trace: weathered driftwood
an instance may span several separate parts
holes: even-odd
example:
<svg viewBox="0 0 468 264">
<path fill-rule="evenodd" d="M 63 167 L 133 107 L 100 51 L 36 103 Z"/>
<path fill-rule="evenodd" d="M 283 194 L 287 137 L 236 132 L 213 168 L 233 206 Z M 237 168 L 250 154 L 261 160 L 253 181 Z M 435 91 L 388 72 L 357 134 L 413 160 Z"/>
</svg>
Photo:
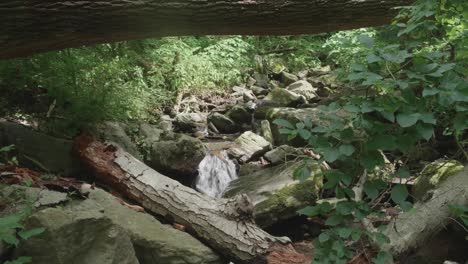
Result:
<svg viewBox="0 0 468 264">
<path fill-rule="evenodd" d="M 231 199 L 213 199 L 181 184 L 153 170 L 117 146 L 102 143 L 85 136 L 79 136 L 75 142 L 75 150 L 81 159 L 96 175 L 97 179 L 122 195 L 139 203 L 147 210 L 165 217 L 185 226 L 187 230 L 223 255 L 237 263 L 304 263 L 305 257 L 301 254 L 297 253 L 286 238 L 280 238 L 272 236 L 255 225 L 252 220 L 252 212 L 253 208 L 247 196 L 238 196 Z"/>
<path fill-rule="evenodd" d="M 385 234 L 389 237 L 390 243 L 383 249 L 390 252 L 394 257 L 398 257 L 410 252 L 422 246 L 432 237 L 436 235 L 445 227 L 454 221 L 449 210 L 449 205 L 468 205 L 468 169 L 466 166 L 463 171 L 446 179 L 439 187 L 431 192 L 432 196 L 424 201 L 417 203 L 414 207 L 415 211 L 402 214 L 393 220 L 388 227 Z"/>
</svg>

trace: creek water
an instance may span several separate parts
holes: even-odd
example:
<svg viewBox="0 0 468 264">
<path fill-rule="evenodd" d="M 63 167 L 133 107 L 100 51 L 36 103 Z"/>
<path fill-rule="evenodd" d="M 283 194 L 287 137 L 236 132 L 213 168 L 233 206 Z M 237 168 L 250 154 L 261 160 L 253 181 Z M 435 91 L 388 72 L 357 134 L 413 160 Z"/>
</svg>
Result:
<svg viewBox="0 0 468 264">
<path fill-rule="evenodd" d="M 201 192 L 212 197 L 221 197 L 224 192 L 228 186 L 230 182 L 238 178 L 235 163 L 231 160 L 229 158 L 226 151 L 218 151 L 220 152 L 211 153 L 207 154 L 204 158 L 200 163 L 198 169 L 199 173 L 195 185 L 196 189 Z"/>
</svg>

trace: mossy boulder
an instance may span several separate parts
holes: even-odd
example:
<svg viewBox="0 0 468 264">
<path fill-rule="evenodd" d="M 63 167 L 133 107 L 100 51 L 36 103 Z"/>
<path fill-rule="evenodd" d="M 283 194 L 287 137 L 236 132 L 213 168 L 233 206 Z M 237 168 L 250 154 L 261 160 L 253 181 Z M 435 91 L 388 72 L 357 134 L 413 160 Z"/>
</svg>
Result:
<svg viewBox="0 0 468 264">
<path fill-rule="evenodd" d="M 165 140 L 154 143 L 151 147 L 151 150 L 146 161 L 144 162 L 157 171 L 173 178 L 184 184 L 188 185 L 192 184 L 197 173 L 198 165 L 204 157 L 207 151 L 205 145 L 198 139 L 185 135 L 179 135 L 175 140 Z"/>
<path fill-rule="evenodd" d="M 152 216 L 146 213 L 138 212 L 124 205 L 112 195 L 98 188 L 89 189 L 89 197 L 85 200 L 71 200 L 65 205 L 52 208 L 43 208 L 33 214 L 26 222 L 26 228 L 44 227 L 45 231 L 41 234 L 22 242 L 14 252 L 14 256 L 31 256 L 35 264 L 87 263 L 92 264 L 150 264 L 154 263 L 181 264 L 219 264 L 224 263 L 215 252 L 187 233 L 178 230 L 169 225 L 164 225 Z"/>
<path fill-rule="evenodd" d="M 286 107 L 287 106 L 296 106 L 299 104 L 305 103 L 306 101 L 305 97 L 294 92 L 287 90 L 283 88 L 274 88 L 265 98 L 265 100 L 268 100 L 277 103 L 277 105 Z"/>
<path fill-rule="evenodd" d="M 268 227 L 278 222 L 294 217 L 297 210 L 309 205 L 314 204 L 317 198 L 323 182 L 322 170 L 319 165 L 310 165 L 311 176 L 307 180 L 301 183 L 293 178 L 294 171 L 300 167 L 302 163 L 290 163 L 276 166 L 261 170 L 248 175 L 243 176 L 231 183 L 225 194 L 227 198 L 242 193 L 248 194 L 255 206 L 254 215 L 256 223 L 262 227 Z"/>
<path fill-rule="evenodd" d="M 455 160 L 437 160 L 427 165 L 418 177 L 414 180 L 413 193 L 414 197 L 418 199 L 423 199 L 424 195 L 429 191 L 436 188 L 445 180 L 450 177 L 461 171 L 464 167 L 461 163 Z"/>
</svg>

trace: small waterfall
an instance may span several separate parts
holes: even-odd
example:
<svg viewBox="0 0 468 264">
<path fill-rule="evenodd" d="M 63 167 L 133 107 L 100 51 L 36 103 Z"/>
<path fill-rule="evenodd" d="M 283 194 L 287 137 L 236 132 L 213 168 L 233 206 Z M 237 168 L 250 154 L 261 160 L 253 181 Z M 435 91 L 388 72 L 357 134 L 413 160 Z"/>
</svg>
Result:
<svg viewBox="0 0 468 264">
<path fill-rule="evenodd" d="M 207 154 L 204 158 L 200 163 L 198 168 L 199 174 L 196 181 L 196 189 L 201 192 L 212 197 L 221 197 L 223 193 L 226 189 L 231 181 L 237 179 L 236 165 L 233 161 L 229 159 L 226 151 L 219 151 L 221 152 Z"/>
</svg>

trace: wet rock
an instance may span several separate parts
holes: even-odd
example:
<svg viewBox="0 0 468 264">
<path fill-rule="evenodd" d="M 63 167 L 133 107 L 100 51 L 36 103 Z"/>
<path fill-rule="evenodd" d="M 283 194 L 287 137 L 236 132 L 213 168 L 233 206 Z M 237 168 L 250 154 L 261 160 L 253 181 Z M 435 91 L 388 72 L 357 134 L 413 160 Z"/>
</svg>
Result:
<svg viewBox="0 0 468 264">
<path fill-rule="evenodd" d="M 86 263 L 95 264 L 135 264 L 139 263 L 134 250 L 133 246 L 129 237 L 121 227 L 114 225 L 110 219 L 104 215 L 103 209 L 91 201 L 86 201 L 72 206 L 67 206 L 64 208 L 47 208 L 32 215 L 28 220 L 26 226 L 29 229 L 39 227 L 45 228 L 45 231 L 41 234 L 28 239 L 21 243 L 19 248 L 15 250 L 15 256 L 30 256 L 36 264 Z"/>
<path fill-rule="evenodd" d="M 252 86 L 250 87 L 252 88 L 250 88 L 254 94 L 254 95 L 258 96 L 263 95 L 267 95 L 269 91 L 269 90 L 259 86 L 254 86 L 256 85 Z"/>
<path fill-rule="evenodd" d="M 298 81 L 300 79 L 295 75 L 284 71 L 280 73 L 280 78 L 282 83 L 287 86 L 293 83 Z"/>
<path fill-rule="evenodd" d="M 176 129 L 182 132 L 186 132 L 191 133 L 197 131 L 202 131 L 206 130 L 207 124 L 207 117 L 205 114 L 199 113 L 181 113 L 176 116 L 174 120 L 174 124 Z"/>
<path fill-rule="evenodd" d="M 286 89 L 300 95 L 302 95 L 309 101 L 317 97 L 317 89 L 312 86 L 309 82 L 302 80 L 300 80 L 289 85 Z"/>
<path fill-rule="evenodd" d="M 92 129 L 91 133 L 101 139 L 101 140 L 108 141 L 115 143 L 120 146 L 128 152 L 139 159 L 143 158 L 136 144 L 132 140 L 130 136 L 126 131 L 131 129 L 129 129 L 129 125 L 121 122 L 106 121 L 99 124 L 94 128 Z"/>
<path fill-rule="evenodd" d="M 262 137 L 250 131 L 246 131 L 233 142 L 235 143 L 229 151 L 230 155 L 238 160 L 242 163 L 244 163 L 262 155 L 269 150 L 271 146 L 269 142 Z"/>
<path fill-rule="evenodd" d="M 167 132 L 171 132 L 174 130 L 173 121 L 172 123 L 172 118 L 169 118 L 171 117 L 167 115 L 163 115 L 160 120 L 158 124 L 158 127 L 163 130 L 163 131 L 167 133 Z"/>
<path fill-rule="evenodd" d="M 177 139 L 173 140 L 165 140 L 154 143 L 151 148 L 148 159 L 146 163 L 151 167 L 157 171 L 172 177 L 184 184 L 189 185 L 194 181 L 194 177 L 197 172 L 198 165 L 205 155 L 206 149 L 203 143 L 198 139 L 184 135 L 179 135 Z"/>
<path fill-rule="evenodd" d="M 248 90 L 242 93 L 242 97 L 244 102 L 254 101 L 256 100 L 256 96 L 255 95 L 252 91 Z"/>
<path fill-rule="evenodd" d="M 54 173 L 59 173 L 66 176 L 79 174 L 82 170 L 80 163 L 72 154 L 73 141 L 71 140 L 58 138 L 50 136 L 19 124 L 0 119 L 0 146 L 15 145 L 15 150 L 18 154 L 19 162 L 25 166 L 37 167 L 42 170 L 46 169 Z M 46 168 L 40 168 L 42 166 Z M 135 146 L 135 151 L 137 151 Z"/>
<path fill-rule="evenodd" d="M 461 171 L 464 167 L 461 163 L 455 160 L 437 160 L 427 165 L 418 177 L 415 179 L 413 187 L 413 194 L 415 198 L 420 199 L 424 199 L 424 197 L 429 191 L 434 189 L 438 186 L 445 180 Z"/>
<path fill-rule="evenodd" d="M 308 205 L 313 205 L 317 198 L 323 181 L 322 172 L 319 165 L 311 165 L 310 169 L 311 173 L 310 178 L 302 183 L 293 179 L 293 173 L 302 163 L 296 163 L 294 164 L 284 164 L 268 168 L 240 177 L 231 183 L 225 194 L 226 197 L 231 197 L 241 193 L 245 193 L 249 195 L 255 207 L 254 214 L 255 220 L 258 225 L 265 228 L 283 220 L 293 217 L 297 215 L 296 211 Z"/>
<path fill-rule="evenodd" d="M 248 175 L 266 168 L 257 162 L 251 163 L 253 162 L 248 162 L 250 163 L 247 163 L 239 165 L 239 172 L 238 170 L 239 177 L 246 176 L 244 175 Z"/>
<path fill-rule="evenodd" d="M 240 126 L 239 128 L 238 124 L 231 119 L 222 114 L 216 112 L 212 112 L 208 117 L 208 122 L 210 122 L 215 126 L 216 130 L 220 132 L 221 133 L 234 133 L 238 131 L 239 131 Z"/>
<path fill-rule="evenodd" d="M 140 124 L 139 125 L 139 135 L 146 146 L 151 146 L 152 144 L 161 140 L 165 132 L 159 126 L 153 125 L 146 123 L 142 123 Z"/>
<path fill-rule="evenodd" d="M 253 83 L 257 86 L 263 87 L 264 88 L 268 88 L 268 85 L 269 79 L 267 74 L 264 74 L 256 72 L 253 75 L 254 80 L 255 78 L 255 83 Z"/>
<path fill-rule="evenodd" d="M 309 70 L 301 70 L 303 71 L 299 71 L 297 74 L 297 75 L 299 78 L 300 79 L 304 79 L 308 76 L 309 72 Z"/>
<path fill-rule="evenodd" d="M 239 105 L 235 105 L 226 113 L 227 117 L 228 117 L 238 124 L 249 124 L 251 123 L 252 115 L 245 107 Z"/>
<path fill-rule="evenodd" d="M 302 103 L 306 102 L 305 97 L 300 95 L 286 89 L 280 88 L 274 88 L 265 98 L 265 100 L 271 101 L 276 103 L 280 106 L 295 106 Z"/>
<path fill-rule="evenodd" d="M 276 148 L 265 153 L 264 158 L 272 164 L 275 165 L 286 162 L 286 161 L 291 160 L 295 158 L 299 155 L 304 154 L 300 150 L 295 148 L 288 145 L 283 145 Z"/>
<path fill-rule="evenodd" d="M 331 72 L 331 68 L 328 64 L 327 66 L 320 67 L 313 69 L 310 73 L 311 76 L 320 76 L 328 74 L 332 73 Z"/>
<path fill-rule="evenodd" d="M 37 212 L 30 217 L 27 222 L 27 227 L 46 227 L 45 232 L 29 239 L 20 245 L 14 254 L 32 256 L 33 263 L 42 264 L 82 263 L 99 264 L 131 264 L 135 263 L 146 264 L 160 263 L 175 264 L 183 264 L 187 263 L 200 264 L 204 263 L 217 264 L 223 263 L 217 255 L 209 248 L 188 234 L 162 224 L 149 214 L 137 212 L 122 204 L 113 196 L 98 188 L 90 190 L 89 199 L 82 201 L 73 201 L 66 206 L 54 208 L 47 208 Z"/>
<path fill-rule="evenodd" d="M 273 135 L 271 130 L 270 123 L 268 120 L 262 120 L 260 124 L 261 134 L 266 140 L 272 144 L 274 144 L 274 142 Z"/>
</svg>

